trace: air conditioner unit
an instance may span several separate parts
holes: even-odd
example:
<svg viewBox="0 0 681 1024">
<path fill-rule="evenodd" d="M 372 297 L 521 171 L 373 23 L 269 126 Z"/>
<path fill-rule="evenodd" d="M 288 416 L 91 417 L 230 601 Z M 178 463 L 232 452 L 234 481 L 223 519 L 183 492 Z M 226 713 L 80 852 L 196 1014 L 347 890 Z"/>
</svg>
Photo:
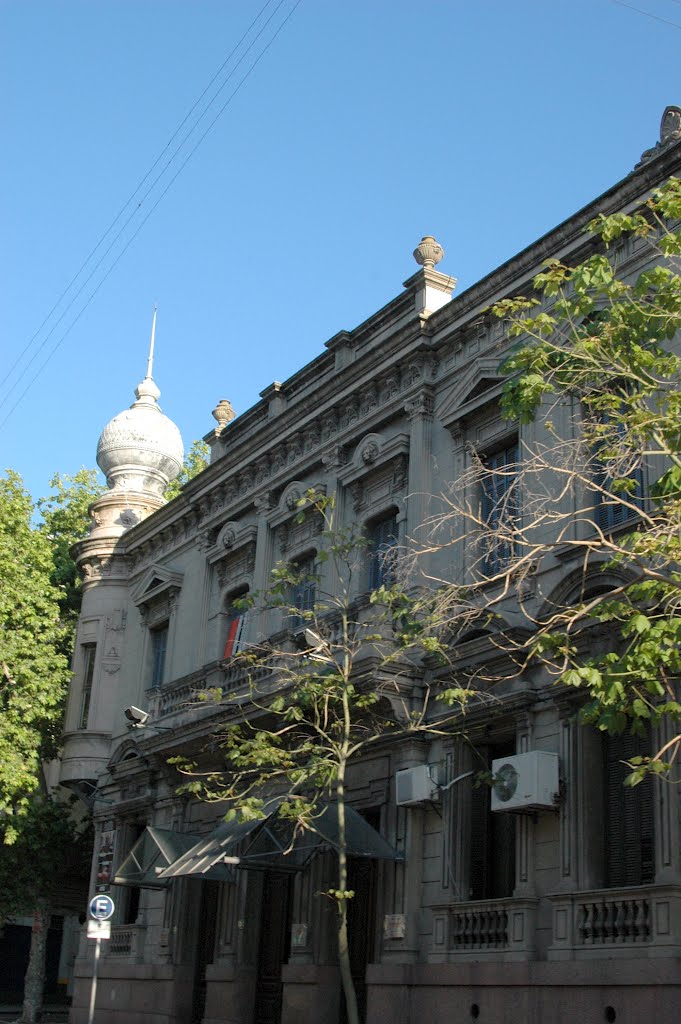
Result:
<svg viewBox="0 0 681 1024">
<path fill-rule="evenodd" d="M 555 810 L 559 792 L 559 759 L 558 754 L 540 751 L 527 752 L 493 760 L 492 767 L 491 811 L 538 810 Z"/>
<path fill-rule="evenodd" d="M 402 770 L 396 772 L 395 780 L 396 786 L 396 802 L 397 806 L 411 805 L 433 800 L 437 798 L 438 790 L 437 781 L 435 777 L 435 766 L 426 764 Z"/>
</svg>

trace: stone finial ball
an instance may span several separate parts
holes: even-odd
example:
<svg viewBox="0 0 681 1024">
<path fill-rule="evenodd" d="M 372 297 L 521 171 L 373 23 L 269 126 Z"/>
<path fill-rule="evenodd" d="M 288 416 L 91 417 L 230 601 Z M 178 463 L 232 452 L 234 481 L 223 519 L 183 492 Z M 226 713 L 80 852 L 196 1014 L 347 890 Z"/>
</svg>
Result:
<svg viewBox="0 0 681 1024">
<path fill-rule="evenodd" d="M 432 235 L 422 237 L 421 241 L 413 253 L 414 258 L 418 264 L 426 268 L 432 268 L 441 261 L 444 255 L 444 251 L 442 247 L 435 239 Z"/>
</svg>

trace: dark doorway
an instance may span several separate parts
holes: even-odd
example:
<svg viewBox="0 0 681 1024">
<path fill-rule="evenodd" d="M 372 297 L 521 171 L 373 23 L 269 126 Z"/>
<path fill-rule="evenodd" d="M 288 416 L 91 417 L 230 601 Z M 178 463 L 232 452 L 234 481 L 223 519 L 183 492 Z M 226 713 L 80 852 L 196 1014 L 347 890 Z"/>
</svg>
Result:
<svg viewBox="0 0 681 1024">
<path fill-rule="evenodd" d="M 513 814 L 490 811 L 490 790 L 488 784 L 473 785 L 471 805 L 470 870 L 469 900 L 499 899 L 512 896 L 515 885 L 515 818 Z M 494 759 L 510 756 L 515 753 L 515 744 L 511 742 L 491 745 L 485 748 L 478 747 L 478 751 L 485 759 L 489 770 Z"/>
<path fill-rule="evenodd" d="M 197 926 L 198 928 L 192 1002 L 191 1024 L 200 1024 L 204 1017 L 206 1002 L 206 967 L 213 962 L 215 949 L 218 897 L 220 883 L 215 881 L 202 881 L 201 886 L 200 908 Z"/>
<path fill-rule="evenodd" d="M 367 999 L 366 970 L 368 964 L 373 961 L 375 936 L 376 912 L 377 862 L 366 858 L 351 857 L 348 861 L 348 889 L 356 893 L 348 904 L 348 936 L 351 972 L 356 994 L 359 1017 L 362 1022 L 366 1021 Z M 380 831 L 380 811 L 376 809 L 364 809 L 359 812 L 376 831 Z M 340 1009 L 340 1024 L 347 1024 L 347 1015 L 344 994 L 341 988 Z"/>
<path fill-rule="evenodd" d="M 348 863 L 348 888 L 356 894 L 348 903 L 348 933 L 351 973 L 357 1000 L 359 1018 L 362 1023 L 366 1020 L 367 998 L 366 971 L 368 963 L 372 962 L 374 951 L 376 875 L 376 861 L 361 858 L 351 858 Z M 341 1004 L 340 1024 L 348 1024 L 344 994 L 341 989 Z"/>
<path fill-rule="evenodd" d="M 282 1009 L 282 964 L 288 960 L 289 954 L 291 916 L 291 874 L 278 872 L 265 872 L 263 881 L 262 905 L 254 1017 L 254 1024 L 280 1024 Z"/>
</svg>

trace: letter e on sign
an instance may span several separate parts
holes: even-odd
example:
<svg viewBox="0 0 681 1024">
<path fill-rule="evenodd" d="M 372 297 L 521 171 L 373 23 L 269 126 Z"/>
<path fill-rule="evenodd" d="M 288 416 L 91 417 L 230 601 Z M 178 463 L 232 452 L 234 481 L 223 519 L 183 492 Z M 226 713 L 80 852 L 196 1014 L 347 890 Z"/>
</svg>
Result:
<svg viewBox="0 0 681 1024">
<path fill-rule="evenodd" d="M 100 894 L 92 898 L 89 905 L 89 913 L 92 918 L 99 921 L 105 921 L 112 917 L 115 909 L 115 904 L 111 897 L 106 894 Z"/>
</svg>

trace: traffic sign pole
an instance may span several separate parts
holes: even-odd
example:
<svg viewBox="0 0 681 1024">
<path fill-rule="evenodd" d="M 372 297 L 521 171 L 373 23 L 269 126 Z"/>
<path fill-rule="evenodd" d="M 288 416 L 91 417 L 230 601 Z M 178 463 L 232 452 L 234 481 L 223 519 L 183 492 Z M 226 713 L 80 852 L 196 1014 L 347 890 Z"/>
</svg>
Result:
<svg viewBox="0 0 681 1024">
<path fill-rule="evenodd" d="M 95 941 L 95 947 L 93 971 L 90 998 L 88 1018 L 88 1024 L 93 1024 L 97 987 L 99 961 L 101 952 L 101 938 L 97 937 Z"/>
<path fill-rule="evenodd" d="M 113 915 L 115 908 L 113 900 L 107 895 L 98 895 L 91 900 L 89 906 L 90 917 L 94 920 L 100 922 L 108 921 Z M 99 962 L 101 953 L 101 946 L 102 938 L 100 928 L 95 938 L 95 948 L 88 1018 L 87 1024 L 93 1024 L 97 987 Z"/>
</svg>

